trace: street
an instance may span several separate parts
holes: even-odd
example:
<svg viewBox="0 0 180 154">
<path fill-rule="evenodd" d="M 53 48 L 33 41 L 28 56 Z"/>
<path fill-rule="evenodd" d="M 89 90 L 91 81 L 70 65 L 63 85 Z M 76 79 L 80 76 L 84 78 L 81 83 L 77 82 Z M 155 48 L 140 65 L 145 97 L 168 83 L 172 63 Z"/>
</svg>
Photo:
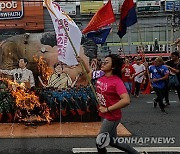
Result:
<svg viewBox="0 0 180 154">
<path fill-rule="evenodd" d="M 163 153 L 163 152 L 152 150 L 152 147 L 165 147 L 166 151 L 165 149 L 164 153 L 179 153 L 171 149 L 175 148 L 180 147 L 180 132 L 179 134 L 180 127 L 179 123 L 180 111 L 179 113 L 180 108 L 180 104 L 178 101 L 178 97 L 174 92 L 170 92 L 170 105 L 165 109 L 168 114 L 164 114 L 160 111 L 159 107 L 153 109 L 153 101 L 152 101 L 155 96 L 155 94 L 144 95 L 140 95 L 140 98 L 131 97 L 131 105 L 122 110 L 123 114 L 122 123 L 132 134 L 132 136 L 123 138 L 119 136 L 119 142 L 128 142 L 134 147 L 146 147 L 148 153 L 148 146 L 150 153 Z M 13 139 L 7 138 L 0 138 L 0 153 L 47 153 L 72 154 L 72 149 L 82 149 L 87 148 L 92 151 L 95 147 L 95 138 L 11 138 Z M 166 148 L 169 148 L 169 152 Z"/>
</svg>

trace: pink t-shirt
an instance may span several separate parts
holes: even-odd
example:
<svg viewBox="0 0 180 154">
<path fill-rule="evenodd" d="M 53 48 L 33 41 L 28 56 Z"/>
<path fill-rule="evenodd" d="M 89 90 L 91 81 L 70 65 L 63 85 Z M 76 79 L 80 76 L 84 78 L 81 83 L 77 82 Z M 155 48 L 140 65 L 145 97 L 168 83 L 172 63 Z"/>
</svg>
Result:
<svg viewBox="0 0 180 154">
<path fill-rule="evenodd" d="M 97 80 L 96 87 L 97 96 L 99 101 L 103 106 L 107 107 L 112 106 L 112 105 L 117 103 L 120 99 L 120 97 L 119 95 L 126 93 L 127 93 L 127 91 L 124 85 L 124 84 L 121 79 L 117 76 L 113 75 L 114 76 L 108 76 L 110 77 L 104 76 L 102 77 Z M 121 119 L 121 111 L 122 110 L 118 109 L 110 112 L 104 113 L 99 112 L 99 115 L 102 117 L 107 119 L 108 120 L 117 120 Z"/>
</svg>

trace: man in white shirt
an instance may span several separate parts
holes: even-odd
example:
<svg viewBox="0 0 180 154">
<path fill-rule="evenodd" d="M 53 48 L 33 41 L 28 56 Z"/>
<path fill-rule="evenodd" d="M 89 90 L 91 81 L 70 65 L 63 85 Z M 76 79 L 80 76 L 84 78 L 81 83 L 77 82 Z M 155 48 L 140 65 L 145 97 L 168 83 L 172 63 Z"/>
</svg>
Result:
<svg viewBox="0 0 180 154">
<path fill-rule="evenodd" d="M 0 68 L 0 73 L 6 74 L 8 75 L 12 75 L 14 77 L 14 81 L 20 84 L 23 83 L 25 84 L 26 88 L 30 88 L 35 86 L 34 76 L 33 75 L 32 71 L 26 68 L 27 64 L 28 64 L 28 60 L 25 58 L 21 58 L 19 61 L 19 68 L 18 68 L 11 70 L 1 70 Z"/>
<path fill-rule="evenodd" d="M 145 66 L 141 63 L 140 58 L 137 58 L 137 62 L 136 63 L 132 65 L 135 71 L 135 79 L 134 77 L 135 85 L 135 97 L 139 97 L 139 93 L 141 84 L 143 80 L 145 71 L 146 70 Z"/>
</svg>

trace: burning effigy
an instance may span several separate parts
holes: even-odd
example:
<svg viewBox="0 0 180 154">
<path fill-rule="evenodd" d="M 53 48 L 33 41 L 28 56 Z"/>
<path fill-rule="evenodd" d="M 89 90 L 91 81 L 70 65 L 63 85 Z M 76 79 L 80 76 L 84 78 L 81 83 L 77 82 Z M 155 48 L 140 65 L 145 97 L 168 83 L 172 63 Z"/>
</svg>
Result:
<svg viewBox="0 0 180 154">
<path fill-rule="evenodd" d="M 58 76 L 53 79 L 61 79 L 64 83 L 57 86 L 52 86 L 49 80 L 52 76 L 55 70 L 54 65 L 58 63 L 56 42 L 47 41 L 50 36 L 54 38 L 54 33 L 45 33 L 44 35 L 40 34 L 28 34 L 28 38 L 26 34 L 14 36 L 2 41 L 0 45 L 0 62 L 2 70 L 12 70 L 18 68 L 17 61 L 23 57 L 27 58 L 29 62 L 27 68 L 32 71 L 34 78 L 34 86 L 27 82 L 19 82 L 18 78 L 22 78 L 22 73 L 17 73 L 13 75 L 3 74 L 1 71 L 1 76 L 0 80 L 3 86 L 0 91 L 0 97 L 2 98 L 0 101 L 0 122 L 14 122 L 35 123 L 41 122 L 49 123 L 52 121 L 59 121 L 61 117 L 61 121 L 79 121 L 84 119 L 86 122 L 87 118 L 91 113 L 94 117 L 87 120 L 93 121 L 98 119 L 97 110 L 97 102 L 95 97 L 91 89 L 88 85 L 88 82 L 84 74 L 80 65 L 76 65 L 72 66 L 63 65 L 63 72 L 61 72 L 61 77 Z M 89 66 L 89 60 L 93 59 L 97 55 L 87 52 L 89 51 L 89 47 L 93 47 L 94 52 L 97 48 L 90 45 L 86 42 L 91 42 L 90 40 L 82 39 L 84 46 L 81 46 L 80 55 L 87 63 Z M 58 85 L 54 82 L 52 78 L 52 83 Z M 13 81 L 13 77 L 17 79 Z M 67 80 L 69 82 L 66 84 Z"/>
</svg>

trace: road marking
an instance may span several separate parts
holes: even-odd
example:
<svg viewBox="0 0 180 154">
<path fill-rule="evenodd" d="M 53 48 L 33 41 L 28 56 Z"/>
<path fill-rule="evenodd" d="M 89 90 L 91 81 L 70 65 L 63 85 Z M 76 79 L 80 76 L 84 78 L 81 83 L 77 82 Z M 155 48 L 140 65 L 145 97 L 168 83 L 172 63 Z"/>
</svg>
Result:
<svg viewBox="0 0 180 154">
<path fill-rule="evenodd" d="M 178 101 L 169 101 L 169 103 L 178 103 Z M 146 101 L 146 103 L 151 104 L 154 102 L 152 101 Z M 164 103 L 165 103 L 165 102 L 164 101 Z"/>
<path fill-rule="evenodd" d="M 134 147 L 137 151 L 141 152 L 145 151 L 148 152 L 180 152 L 180 147 Z M 73 148 L 72 151 L 74 153 L 97 153 L 97 149 L 95 148 Z M 107 151 L 110 153 L 116 153 L 123 152 L 123 151 L 113 148 L 107 148 Z"/>
</svg>

